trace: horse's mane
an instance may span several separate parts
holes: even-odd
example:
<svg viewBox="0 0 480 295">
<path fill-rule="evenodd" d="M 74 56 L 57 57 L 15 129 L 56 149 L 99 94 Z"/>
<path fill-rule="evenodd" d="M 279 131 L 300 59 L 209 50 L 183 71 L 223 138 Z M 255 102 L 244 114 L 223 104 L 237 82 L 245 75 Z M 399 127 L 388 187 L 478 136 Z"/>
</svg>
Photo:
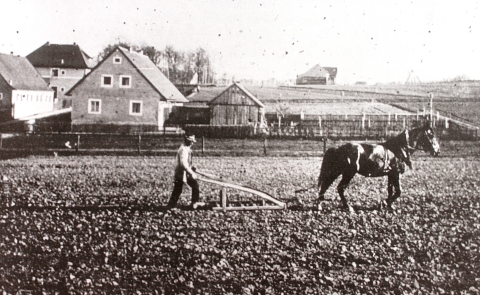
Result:
<svg viewBox="0 0 480 295">
<path fill-rule="evenodd" d="M 409 147 L 409 131 L 405 129 L 404 131 L 403 131 L 398 135 L 394 137 L 389 139 L 385 142 L 380 145 L 382 145 L 387 149 L 391 151 L 397 158 L 404 162 L 411 168 L 410 154 Z"/>
</svg>

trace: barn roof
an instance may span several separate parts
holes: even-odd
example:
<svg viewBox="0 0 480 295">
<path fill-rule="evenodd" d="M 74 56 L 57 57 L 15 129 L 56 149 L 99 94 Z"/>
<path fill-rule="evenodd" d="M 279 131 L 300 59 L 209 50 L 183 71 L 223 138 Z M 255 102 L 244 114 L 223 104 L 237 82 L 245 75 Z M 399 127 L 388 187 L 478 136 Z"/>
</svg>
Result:
<svg viewBox="0 0 480 295">
<path fill-rule="evenodd" d="M 330 74 L 326 69 L 317 64 L 306 72 L 302 74 L 298 75 L 298 77 L 325 77 Z"/>
<path fill-rule="evenodd" d="M 76 44 L 51 44 L 48 42 L 28 55 L 27 58 L 35 67 L 47 67 L 70 68 L 76 68 L 80 69 L 91 68 L 95 67 L 95 61 Z"/>
<path fill-rule="evenodd" d="M 51 90 L 38 72 L 28 60 L 24 57 L 17 56 L 5 54 L 0 54 L 0 76 L 9 84 L 15 89 L 24 90 Z"/>
<path fill-rule="evenodd" d="M 209 102 L 206 104 L 214 104 L 214 101 L 219 97 L 225 92 L 229 89 L 233 87 L 237 87 L 241 90 L 251 99 L 260 107 L 265 107 L 265 105 L 259 100 L 249 91 L 242 85 L 239 83 L 234 82 L 231 86 L 228 87 L 213 99 Z"/>
<path fill-rule="evenodd" d="M 324 69 L 328 71 L 330 75 L 330 77 L 335 78 L 337 74 L 337 68 L 335 67 L 324 67 Z"/>
</svg>

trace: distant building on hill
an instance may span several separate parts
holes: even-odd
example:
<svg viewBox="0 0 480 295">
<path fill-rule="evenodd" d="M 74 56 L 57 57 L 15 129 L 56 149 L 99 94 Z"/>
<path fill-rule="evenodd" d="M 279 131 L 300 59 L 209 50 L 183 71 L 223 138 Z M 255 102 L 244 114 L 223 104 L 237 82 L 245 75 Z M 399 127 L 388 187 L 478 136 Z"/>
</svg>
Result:
<svg viewBox="0 0 480 295">
<path fill-rule="evenodd" d="M 335 81 L 337 73 L 337 68 L 333 67 L 322 67 L 317 64 L 306 72 L 297 76 L 296 85 L 322 85 L 335 84 Z"/>
<path fill-rule="evenodd" d="M 107 56 L 87 75 L 65 94 L 72 97 L 72 131 L 104 132 L 117 132 L 126 133 L 162 130 L 172 110 L 173 106 L 182 104 L 188 101 L 180 92 L 165 76 L 161 71 L 146 55 L 120 47 L 118 47 Z"/>
<path fill-rule="evenodd" d="M 48 84 L 50 88 L 54 90 L 55 105 L 53 106 L 57 109 L 71 106 L 71 101 L 65 97 L 65 93 L 87 74 L 96 64 L 95 60 L 83 51 L 78 44 L 51 44 L 48 42 L 43 45 L 31 53 L 26 57 L 37 70 Z"/>
<path fill-rule="evenodd" d="M 53 111 L 54 98 L 54 94 L 53 90 L 49 89 L 46 82 L 42 78 L 40 74 L 28 60 L 24 57 L 5 54 L 0 54 L 0 113 L 1 121 L 8 121 L 14 119 L 19 119 L 26 117 L 43 113 L 47 113 Z"/>
</svg>

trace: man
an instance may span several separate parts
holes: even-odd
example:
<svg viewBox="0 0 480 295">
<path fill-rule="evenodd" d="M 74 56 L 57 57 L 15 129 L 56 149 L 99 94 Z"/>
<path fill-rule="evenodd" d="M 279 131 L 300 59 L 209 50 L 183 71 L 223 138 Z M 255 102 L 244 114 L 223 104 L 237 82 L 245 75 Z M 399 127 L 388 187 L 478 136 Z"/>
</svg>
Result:
<svg viewBox="0 0 480 295">
<path fill-rule="evenodd" d="M 192 208 L 195 209 L 197 204 L 199 200 L 199 186 L 197 180 L 197 176 L 195 172 L 196 168 L 192 166 L 192 153 L 191 146 L 196 142 L 194 134 L 189 136 L 185 136 L 184 143 L 180 147 L 177 153 L 176 159 L 176 163 L 174 179 L 174 186 L 173 191 L 167 206 L 171 208 L 175 207 L 182 192 L 184 181 L 191 187 L 192 191 Z"/>
</svg>

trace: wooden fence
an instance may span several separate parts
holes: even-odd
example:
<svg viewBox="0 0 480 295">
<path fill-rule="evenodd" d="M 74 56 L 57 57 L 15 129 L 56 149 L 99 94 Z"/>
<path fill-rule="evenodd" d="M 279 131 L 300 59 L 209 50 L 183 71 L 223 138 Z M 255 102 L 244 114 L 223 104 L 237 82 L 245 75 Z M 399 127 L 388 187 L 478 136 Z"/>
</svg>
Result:
<svg viewBox="0 0 480 295">
<path fill-rule="evenodd" d="M 184 130 L 189 133 L 210 138 L 253 138 L 257 137 L 278 138 L 330 138 L 336 140 L 379 140 L 389 138 L 395 136 L 404 130 L 414 128 L 420 126 L 430 119 L 430 116 L 418 114 L 404 114 L 400 115 L 374 115 L 352 116 L 338 115 L 334 116 L 330 115 L 324 116 L 308 116 L 296 121 L 280 120 L 274 123 L 270 123 L 267 128 L 255 126 L 222 126 L 200 125 L 185 125 Z M 434 128 L 437 133 L 437 137 L 442 140 L 478 140 L 478 127 L 466 124 L 450 118 L 445 117 L 438 115 L 431 117 L 431 122 Z"/>
</svg>

